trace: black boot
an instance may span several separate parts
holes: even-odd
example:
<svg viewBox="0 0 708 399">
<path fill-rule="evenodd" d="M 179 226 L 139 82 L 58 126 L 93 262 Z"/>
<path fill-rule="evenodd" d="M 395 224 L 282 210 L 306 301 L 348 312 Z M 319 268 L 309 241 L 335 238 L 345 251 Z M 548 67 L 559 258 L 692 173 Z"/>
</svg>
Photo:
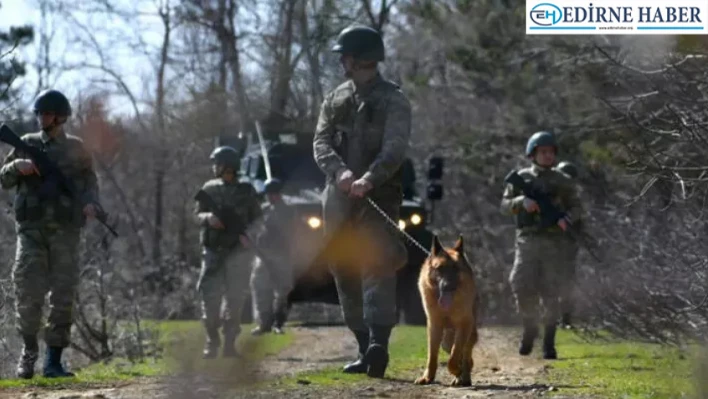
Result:
<svg viewBox="0 0 708 399">
<path fill-rule="evenodd" d="M 543 358 L 551 360 L 553 359 L 557 359 L 557 355 L 555 347 L 555 341 L 556 327 L 554 323 L 549 323 L 545 328 L 543 342 Z"/>
<path fill-rule="evenodd" d="M 566 311 L 568 312 L 563 313 L 561 320 L 561 324 L 563 328 L 570 329 L 574 328 L 573 327 L 571 321 L 571 315 L 570 311 Z"/>
<path fill-rule="evenodd" d="M 70 372 L 64 370 L 63 366 L 61 363 L 61 359 L 63 348 L 59 347 L 48 347 L 45 362 L 43 373 L 45 378 L 70 377 L 74 377 L 74 374 Z"/>
<path fill-rule="evenodd" d="M 17 374 L 18 378 L 27 379 L 33 378 L 34 374 L 34 367 L 38 357 L 38 352 L 39 350 L 37 338 L 35 336 L 27 335 L 23 337 L 24 344 L 22 353 L 17 368 Z"/>
<path fill-rule="evenodd" d="M 205 346 L 203 352 L 203 359 L 211 359 L 215 358 L 218 354 L 218 350 L 220 346 L 220 337 L 217 323 L 204 321 L 203 323 L 205 328 L 206 335 L 206 339 Z"/>
<path fill-rule="evenodd" d="M 372 326 L 370 329 L 370 344 L 364 357 L 365 361 L 368 365 L 367 374 L 369 377 L 376 378 L 383 378 L 389 361 L 388 349 L 388 345 L 392 327 L 390 326 Z"/>
<path fill-rule="evenodd" d="M 224 332 L 224 346 L 222 356 L 226 358 L 237 358 L 241 356 L 239 352 L 237 351 L 235 346 L 237 338 L 241 332 L 240 327 L 225 327 Z"/>
<path fill-rule="evenodd" d="M 524 328 L 522 337 L 519 349 L 519 354 L 523 356 L 529 355 L 533 351 L 534 342 L 538 334 L 538 328 L 535 321 L 529 320 L 524 320 Z"/>
<path fill-rule="evenodd" d="M 365 354 L 367 349 L 369 345 L 369 331 L 354 331 L 355 337 L 358 343 L 359 350 L 357 360 L 348 364 L 344 366 L 343 370 L 345 373 L 349 373 L 362 374 L 367 372 L 367 365 L 364 360 Z"/>
<path fill-rule="evenodd" d="M 273 319 L 272 315 L 265 315 L 261 314 L 260 321 L 259 325 L 250 331 L 253 336 L 259 336 L 267 333 L 272 331 Z"/>
<path fill-rule="evenodd" d="M 283 334 L 283 327 L 287 318 L 287 309 L 278 309 L 275 314 L 273 330 L 275 334 Z"/>
</svg>

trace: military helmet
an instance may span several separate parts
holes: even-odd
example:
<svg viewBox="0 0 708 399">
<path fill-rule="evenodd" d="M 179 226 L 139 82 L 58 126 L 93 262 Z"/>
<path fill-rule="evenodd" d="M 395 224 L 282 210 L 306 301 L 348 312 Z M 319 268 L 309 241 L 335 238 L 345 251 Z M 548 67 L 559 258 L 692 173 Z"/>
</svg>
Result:
<svg viewBox="0 0 708 399">
<path fill-rule="evenodd" d="M 384 43 L 382 37 L 378 31 L 372 28 L 361 25 L 352 25 L 342 30 L 337 39 L 336 43 L 331 49 L 333 52 L 352 55 L 356 60 L 371 61 L 383 61 L 385 57 Z"/>
<path fill-rule="evenodd" d="M 557 143 L 553 134 L 549 132 L 545 131 L 540 131 L 533 134 L 529 139 L 527 143 L 526 150 L 526 156 L 531 156 L 536 148 L 536 147 L 541 146 L 553 146 L 557 149 Z"/>
<path fill-rule="evenodd" d="M 213 150 L 210 156 L 210 160 L 215 164 L 217 164 L 232 168 L 235 172 L 239 170 L 240 166 L 240 160 L 238 152 L 232 147 L 228 146 L 219 146 Z"/>
<path fill-rule="evenodd" d="M 37 97 L 33 106 L 33 113 L 39 113 L 50 112 L 61 117 L 67 117 L 72 114 L 72 110 L 68 100 L 64 94 L 57 90 L 50 89 L 42 91 Z"/>
<path fill-rule="evenodd" d="M 573 178 L 577 178 L 578 174 L 578 170 L 576 166 L 570 162 L 564 161 L 558 164 L 557 168 L 562 172 L 568 175 Z"/>
<path fill-rule="evenodd" d="M 282 189 L 282 183 L 279 179 L 275 178 L 271 178 L 266 181 L 264 185 L 264 193 L 269 194 L 275 194 L 279 193 Z"/>
</svg>

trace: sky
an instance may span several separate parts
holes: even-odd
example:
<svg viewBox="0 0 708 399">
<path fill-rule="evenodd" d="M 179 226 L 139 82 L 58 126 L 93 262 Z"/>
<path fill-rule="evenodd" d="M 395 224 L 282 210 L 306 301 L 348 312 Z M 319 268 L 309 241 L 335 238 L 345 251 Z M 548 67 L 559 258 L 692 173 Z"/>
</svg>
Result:
<svg viewBox="0 0 708 399">
<path fill-rule="evenodd" d="M 94 35 L 102 48 L 111 50 L 105 52 L 105 65 L 119 72 L 129 89 L 140 99 L 151 98 L 154 91 L 152 80 L 156 69 L 153 54 L 142 54 L 135 49 L 141 48 L 140 42 L 146 43 L 150 51 L 156 50 L 160 43 L 163 30 L 158 18 L 154 15 L 156 2 L 147 1 L 145 11 L 153 15 L 137 18 L 126 23 L 118 18 L 109 18 L 104 14 L 73 12 L 73 17 L 87 30 L 84 31 L 70 20 L 50 15 L 47 20 L 48 32 L 54 31 L 50 53 L 50 60 L 71 66 L 68 71 L 64 71 L 51 77 L 52 87 L 63 92 L 74 102 L 79 97 L 107 88 L 114 92 L 118 92 L 113 79 L 94 68 L 85 68 L 85 64 L 97 65 L 102 64 L 97 51 L 86 50 L 92 46 L 80 43 L 89 37 L 88 32 Z M 15 51 L 14 55 L 27 62 L 27 76 L 16 81 L 13 86 L 21 90 L 21 106 L 29 108 L 37 91 L 39 76 L 34 64 L 40 56 L 39 41 L 42 18 L 39 8 L 39 0 L 0 0 L 0 30 L 6 30 L 11 26 L 30 24 L 35 28 L 35 39 L 33 43 Z M 123 95 L 107 94 L 107 100 L 113 115 L 133 115 L 134 111 L 130 101 Z M 130 0 L 117 0 L 113 3 L 126 7 L 133 7 Z M 62 0 L 50 0 L 51 3 L 59 4 Z M 141 105 L 141 109 L 146 109 L 147 105 Z"/>
</svg>

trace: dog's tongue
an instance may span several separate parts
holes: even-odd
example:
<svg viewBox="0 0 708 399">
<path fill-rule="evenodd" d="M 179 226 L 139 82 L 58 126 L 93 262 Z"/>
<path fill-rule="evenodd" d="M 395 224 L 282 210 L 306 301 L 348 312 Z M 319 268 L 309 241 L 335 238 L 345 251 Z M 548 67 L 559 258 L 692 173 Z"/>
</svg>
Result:
<svg viewBox="0 0 708 399">
<path fill-rule="evenodd" d="M 449 292 L 442 292 L 439 297 L 438 302 L 440 306 L 443 310 L 449 310 L 452 304 L 453 300 L 453 293 Z"/>
</svg>

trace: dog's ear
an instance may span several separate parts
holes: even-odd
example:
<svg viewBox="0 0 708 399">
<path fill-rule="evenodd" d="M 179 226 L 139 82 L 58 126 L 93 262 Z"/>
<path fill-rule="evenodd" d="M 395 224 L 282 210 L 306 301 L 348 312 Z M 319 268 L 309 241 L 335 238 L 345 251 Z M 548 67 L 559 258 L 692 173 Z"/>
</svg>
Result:
<svg viewBox="0 0 708 399">
<path fill-rule="evenodd" d="M 437 235 L 434 235 L 433 240 L 431 251 L 431 255 L 433 256 L 437 256 L 442 253 L 445 253 L 443 246 L 442 246 Z"/>
<path fill-rule="evenodd" d="M 463 239 L 462 235 L 459 235 L 459 236 L 455 243 L 453 248 L 456 252 L 460 253 L 464 253 L 463 243 Z"/>
</svg>

